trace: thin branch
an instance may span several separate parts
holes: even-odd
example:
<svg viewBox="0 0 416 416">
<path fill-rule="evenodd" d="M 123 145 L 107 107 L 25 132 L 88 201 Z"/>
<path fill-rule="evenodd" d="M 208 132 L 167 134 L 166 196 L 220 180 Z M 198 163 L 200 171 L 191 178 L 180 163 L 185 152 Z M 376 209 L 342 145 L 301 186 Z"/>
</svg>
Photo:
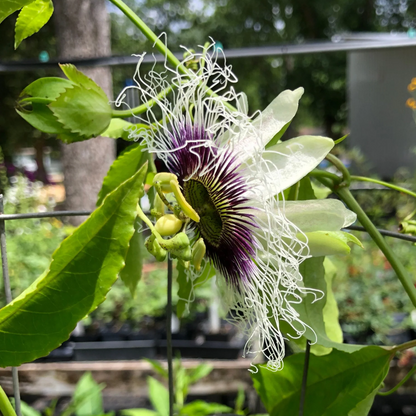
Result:
<svg viewBox="0 0 416 416">
<path fill-rule="evenodd" d="M 301 393 L 299 411 L 299 416 L 303 416 L 304 414 L 304 408 L 306 396 L 307 383 L 308 371 L 309 367 L 310 351 L 311 345 L 309 340 L 308 339 L 306 345 L 305 358 L 303 370 L 303 376 L 302 380 Z"/>
<path fill-rule="evenodd" d="M 168 254 L 168 256 L 167 287 L 167 315 L 166 322 L 167 326 L 166 330 L 167 334 L 167 357 L 168 367 L 169 401 L 169 416 L 173 416 L 173 401 L 174 397 L 173 374 L 173 369 L 172 338 L 171 328 L 172 324 L 172 281 L 173 275 L 172 264 L 172 260 Z"/>
<path fill-rule="evenodd" d="M 334 155 L 330 153 L 326 155 L 326 159 L 332 164 L 341 172 L 342 176 L 342 181 L 338 186 L 344 187 L 348 187 L 349 186 L 351 181 L 351 177 L 349 171 L 345 166 L 340 159 L 339 159 Z"/>
<path fill-rule="evenodd" d="M 354 181 L 358 181 L 369 182 L 381 185 L 399 192 L 404 193 L 415 198 L 416 198 L 416 193 L 409 190 L 405 188 L 386 182 L 371 178 L 359 176 L 351 176 L 351 180 Z"/>
<path fill-rule="evenodd" d="M 377 395 L 383 396 L 387 396 L 392 394 L 398 390 L 414 373 L 416 370 L 416 366 L 415 364 L 412 368 L 402 380 L 394 387 L 390 390 L 385 392 L 377 392 Z"/>
<path fill-rule="evenodd" d="M 389 231 L 390 230 L 377 229 L 380 234 L 386 236 L 394 238 L 412 242 L 416 243 L 416 237 L 405 234 L 402 234 L 397 232 Z M 344 229 L 352 230 L 357 231 L 367 232 L 367 230 L 363 227 L 350 225 L 352 226 L 345 227 Z"/>
</svg>

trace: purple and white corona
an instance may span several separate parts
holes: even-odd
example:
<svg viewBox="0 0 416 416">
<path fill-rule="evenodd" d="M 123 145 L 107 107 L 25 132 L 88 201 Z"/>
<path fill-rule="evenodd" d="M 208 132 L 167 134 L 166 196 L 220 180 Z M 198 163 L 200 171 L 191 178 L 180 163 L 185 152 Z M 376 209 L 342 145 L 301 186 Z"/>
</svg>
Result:
<svg viewBox="0 0 416 416">
<path fill-rule="evenodd" d="M 228 319 L 237 325 L 247 336 L 245 355 L 263 353 L 271 370 L 280 370 L 283 364 L 285 335 L 280 330 L 281 321 L 288 323 L 293 330 L 292 336 L 301 337 L 307 329 L 294 307 L 309 292 L 317 299 L 323 296 L 321 292 L 303 286 L 299 265 L 310 256 L 307 233 L 317 231 L 337 231 L 353 222 L 356 216 L 346 209 L 342 203 L 334 200 L 284 201 L 283 191 L 297 182 L 317 166 L 333 146 L 333 140 L 323 137 L 303 136 L 268 146 L 274 137 L 289 123 L 296 113 L 303 89 L 283 91 L 263 112 L 249 116 L 246 96 L 242 93 L 237 94 L 232 86 L 237 80 L 229 66 L 218 64 L 215 53 L 204 50 L 201 54 L 190 53 L 182 64 L 185 68 L 188 62 L 199 62 L 198 69 L 184 74 L 167 68 L 162 73 L 153 70 L 142 76 L 139 63 L 135 76 L 136 87 L 143 101 L 154 100 L 155 105 L 149 108 L 142 121 L 153 124 L 154 128 L 137 132 L 137 139 L 144 140 L 148 150 L 164 161 L 171 174 L 175 176 L 186 202 L 198 214 L 183 227 L 191 243 L 203 239 L 206 248 L 205 257 L 201 269 L 190 263 L 187 272 L 191 282 L 195 281 L 209 264 L 215 266 L 221 297 L 228 309 Z M 167 96 L 160 93 L 171 85 L 174 90 Z M 124 97 L 123 92 L 115 104 L 120 104 Z"/>
</svg>

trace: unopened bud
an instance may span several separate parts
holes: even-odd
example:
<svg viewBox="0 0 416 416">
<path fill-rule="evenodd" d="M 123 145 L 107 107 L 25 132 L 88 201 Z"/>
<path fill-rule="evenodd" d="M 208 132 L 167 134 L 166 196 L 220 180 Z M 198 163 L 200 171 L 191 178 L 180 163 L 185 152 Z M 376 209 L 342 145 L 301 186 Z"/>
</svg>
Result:
<svg viewBox="0 0 416 416">
<path fill-rule="evenodd" d="M 166 214 L 157 220 L 155 227 L 156 231 L 162 236 L 171 236 L 177 234 L 183 226 L 183 222 L 181 221 L 172 214 Z"/>
<path fill-rule="evenodd" d="M 168 240 L 164 240 L 163 245 L 161 245 L 164 249 L 169 251 L 172 255 L 186 262 L 191 260 L 192 253 L 191 251 L 189 239 L 187 235 L 183 231 L 172 238 Z"/>
<path fill-rule="evenodd" d="M 160 245 L 154 236 L 155 235 L 151 235 L 151 236 L 147 238 L 145 242 L 145 246 L 149 253 L 153 255 L 156 259 L 157 261 L 161 262 L 165 260 L 166 258 L 167 252 Z"/>
<path fill-rule="evenodd" d="M 199 271 L 201 267 L 202 259 L 203 261 L 206 251 L 206 247 L 203 238 L 200 238 L 194 245 L 192 249 L 192 263 L 197 271 Z"/>
</svg>

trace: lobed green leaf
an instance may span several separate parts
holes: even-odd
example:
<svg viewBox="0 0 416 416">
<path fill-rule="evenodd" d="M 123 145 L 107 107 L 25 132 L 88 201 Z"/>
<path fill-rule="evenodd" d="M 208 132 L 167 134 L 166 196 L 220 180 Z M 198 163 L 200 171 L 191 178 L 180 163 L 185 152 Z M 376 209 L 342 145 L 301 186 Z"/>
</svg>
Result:
<svg viewBox="0 0 416 416">
<path fill-rule="evenodd" d="M 21 42 L 28 37 L 39 31 L 49 20 L 53 13 L 53 4 L 51 0 L 36 0 L 31 3 L 23 7 L 16 22 L 15 33 L 15 49 L 17 49 Z"/>
<path fill-rule="evenodd" d="M 135 175 L 109 194 L 101 206 L 70 236 L 64 240 L 53 256 L 50 268 L 27 289 L 11 303 L 0 310 L 0 367 L 16 366 L 46 355 L 69 337 L 77 322 L 97 307 L 104 299 L 123 266 L 128 246 L 134 231 L 133 223 L 136 216 L 136 205 L 141 194 L 147 168 L 146 164 Z"/>
</svg>

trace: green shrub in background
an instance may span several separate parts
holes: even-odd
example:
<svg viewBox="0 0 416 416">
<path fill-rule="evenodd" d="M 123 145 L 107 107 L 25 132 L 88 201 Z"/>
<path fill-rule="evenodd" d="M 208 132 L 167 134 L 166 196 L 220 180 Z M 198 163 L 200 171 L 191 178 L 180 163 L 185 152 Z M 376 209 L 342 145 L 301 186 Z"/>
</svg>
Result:
<svg viewBox="0 0 416 416">
<path fill-rule="evenodd" d="M 6 222 L 6 238 L 10 280 L 14 298 L 24 290 L 42 273 L 48 268 L 52 254 L 62 241 L 71 231 L 71 227 L 65 226 L 60 220 L 53 218 L 39 219 L 15 220 Z M 5 194 L 5 214 L 15 214 L 53 210 L 53 205 L 41 201 L 41 191 L 43 184 L 39 182 L 32 183 L 25 177 L 20 175 L 12 178 L 12 185 L 7 188 Z M 5 298 L 3 286 L 3 278 L 0 282 L 0 305 L 5 306 Z"/>
</svg>

